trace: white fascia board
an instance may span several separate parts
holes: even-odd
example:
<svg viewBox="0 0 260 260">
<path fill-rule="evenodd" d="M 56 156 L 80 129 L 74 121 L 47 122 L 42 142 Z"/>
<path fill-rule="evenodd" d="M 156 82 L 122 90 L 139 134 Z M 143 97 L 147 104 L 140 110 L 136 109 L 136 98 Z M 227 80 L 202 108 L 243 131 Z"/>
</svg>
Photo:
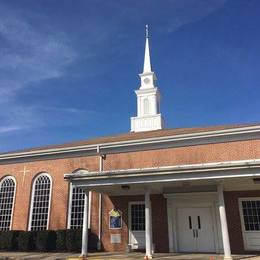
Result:
<svg viewBox="0 0 260 260">
<path fill-rule="evenodd" d="M 186 165 L 163 167 L 154 168 L 132 169 L 114 171 L 98 172 L 94 172 L 79 174 L 65 174 L 63 177 L 78 186 L 91 187 L 104 186 L 128 184 L 139 184 L 165 182 L 171 182 L 189 180 L 216 179 L 243 177 L 256 177 L 260 176 L 260 159 L 254 160 L 235 161 L 214 163 Z"/>
<path fill-rule="evenodd" d="M 259 134 L 259 137 L 257 134 L 257 138 L 260 138 L 260 125 L 255 126 L 244 127 L 221 130 L 205 131 L 196 133 L 186 134 L 182 134 L 170 136 L 155 137 L 142 139 L 138 139 L 125 141 L 112 142 L 89 145 L 74 146 L 59 148 L 42 149 L 33 151 L 8 153 L 0 155 L 0 161 L 21 158 L 32 157 L 36 157 L 61 154 L 66 154 L 78 152 L 88 152 L 92 154 L 97 154 L 97 148 L 98 146 L 101 153 L 103 149 L 106 153 L 111 153 L 118 148 L 127 148 L 131 149 L 133 147 L 153 144 L 153 145 L 157 144 L 162 146 L 168 143 L 172 143 L 182 141 L 192 142 L 197 139 L 203 143 L 203 139 L 212 138 L 212 142 L 215 137 L 228 137 L 237 136 L 237 140 L 239 140 L 239 135 L 249 135 L 254 133 Z"/>
</svg>

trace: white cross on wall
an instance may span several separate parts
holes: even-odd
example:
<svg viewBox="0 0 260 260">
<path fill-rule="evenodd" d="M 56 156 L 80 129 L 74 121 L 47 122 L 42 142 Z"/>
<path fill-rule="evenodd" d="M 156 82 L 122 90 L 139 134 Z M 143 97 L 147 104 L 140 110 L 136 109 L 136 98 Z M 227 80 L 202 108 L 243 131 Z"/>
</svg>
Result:
<svg viewBox="0 0 260 260">
<path fill-rule="evenodd" d="M 25 176 L 27 172 L 30 172 L 30 170 L 26 170 L 26 166 L 24 166 L 23 170 L 19 172 L 23 173 L 22 185 L 23 183 L 24 185 Z"/>
</svg>

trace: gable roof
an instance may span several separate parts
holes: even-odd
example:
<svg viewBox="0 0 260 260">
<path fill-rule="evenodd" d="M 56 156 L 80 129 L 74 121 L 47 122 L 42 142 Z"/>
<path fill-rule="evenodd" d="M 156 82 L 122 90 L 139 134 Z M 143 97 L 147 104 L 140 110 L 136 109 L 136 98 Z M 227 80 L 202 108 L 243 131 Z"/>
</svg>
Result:
<svg viewBox="0 0 260 260">
<path fill-rule="evenodd" d="M 100 137 L 83 140 L 54 145 L 50 145 L 38 147 L 31 148 L 3 153 L 0 153 L 0 156 L 7 154 L 16 153 L 23 153 L 44 150 L 65 148 L 92 145 L 96 145 L 109 143 L 120 142 L 135 140 L 140 140 L 152 138 L 157 138 L 171 136 L 185 135 L 215 131 L 226 130 L 230 130 L 238 128 L 243 128 L 255 126 L 260 126 L 260 124 L 256 123 L 254 124 L 243 124 L 229 125 L 211 126 L 205 127 L 183 128 L 176 128 L 157 130 L 142 132 L 131 132 L 117 135 Z"/>
</svg>

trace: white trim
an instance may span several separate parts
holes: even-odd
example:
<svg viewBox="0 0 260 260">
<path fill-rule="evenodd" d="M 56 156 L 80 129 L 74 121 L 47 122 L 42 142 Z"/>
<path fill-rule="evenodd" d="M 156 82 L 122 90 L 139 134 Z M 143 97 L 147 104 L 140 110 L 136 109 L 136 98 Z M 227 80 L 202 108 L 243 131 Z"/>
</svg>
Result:
<svg viewBox="0 0 260 260">
<path fill-rule="evenodd" d="M 98 172 L 84 173 L 79 175 L 69 174 L 64 175 L 64 179 L 71 181 L 81 187 L 96 189 L 102 189 L 102 186 L 106 186 L 130 184 L 148 184 L 157 183 L 176 182 L 190 180 L 221 180 L 225 178 L 255 177 L 260 177 L 260 158 L 255 160 L 233 161 L 203 164 L 183 165 L 172 166 L 152 168 L 130 169 Z"/>
<path fill-rule="evenodd" d="M 128 204 L 128 244 L 132 246 L 132 244 L 130 244 L 132 232 L 131 225 L 132 227 L 131 216 L 131 206 L 134 205 L 145 205 L 145 202 L 143 201 L 129 201 Z M 145 233 L 145 230 L 144 231 Z"/>
<path fill-rule="evenodd" d="M 70 183 L 69 192 L 69 200 L 68 211 L 68 215 L 67 220 L 68 218 L 67 227 L 69 229 L 71 229 L 71 222 L 72 206 L 72 196 L 73 188 L 77 188 L 77 186 L 72 184 L 73 183 Z M 88 207 L 88 229 L 90 229 L 90 225 L 91 225 L 90 221 L 91 215 L 90 217 L 91 211 L 90 203 L 91 199 L 91 196 L 92 194 L 89 190 L 88 201 L 89 202 L 87 202 L 89 206 Z M 82 190 L 83 192 L 85 191 L 83 190 Z"/>
<path fill-rule="evenodd" d="M 15 177 L 10 175 L 6 175 L 8 176 L 3 177 L 0 182 L 0 188 L 1 190 L 2 183 L 7 179 L 11 179 L 13 180 L 15 185 L 14 190 L 13 200 L 12 205 L 11 216 L 9 230 L 12 230 L 13 218 L 14 211 L 14 207 L 16 199 L 16 195 L 17 183 Z"/>
<path fill-rule="evenodd" d="M 223 161 L 208 163 L 188 164 L 168 166 L 153 167 L 141 168 L 133 168 L 117 170 L 97 171 L 90 172 L 88 171 L 82 172 L 81 174 L 75 175 L 75 178 L 79 177 L 80 178 L 86 176 L 89 178 L 106 178 L 108 173 L 110 177 L 123 175 L 124 176 L 127 174 L 131 175 L 136 174 L 139 176 L 146 173 L 157 172 L 162 173 L 171 171 L 180 172 L 186 172 L 190 171 L 195 172 L 201 171 L 224 170 L 237 167 L 247 167 L 245 168 L 254 167 L 260 167 L 260 159 L 252 159 L 250 160 L 241 160 L 227 161 Z M 65 178 L 73 177 L 75 173 L 64 174 Z"/>
<path fill-rule="evenodd" d="M 256 200 L 260 201 L 260 197 L 242 197 L 238 198 L 239 211 L 240 215 L 240 221 L 242 234 L 243 240 L 244 250 L 251 250 L 251 251 L 253 250 L 247 247 L 247 243 L 245 233 L 256 233 L 260 234 L 260 230 L 256 231 L 246 231 L 245 228 L 244 218 L 242 206 L 242 201 L 247 201 Z"/>
<path fill-rule="evenodd" d="M 58 154 L 88 151 L 92 151 L 96 154 L 98 146 L 100 150 L 101 149 L 113 149 L 127 147 L 128 150 L 132 146 L 140 146 L 152 144 L 165 144 L 171 142 L 188 141 L 192 141 L 198 139 L 204 139 L 211 138 L 213 142 L 215 137 L 231 136 L 229 137 L 244 134 L 249 134 L 255 133 L 259 134 L 260 130 L 260 125 L 253 125 L 255 126 L 239 127 L 220 130 L 203 131 L 194 133 L 184 134 L 180 134 L 168 136 L 154 137 L 150 138 L 138 139 L 123 141 L 112 142 L 89 145 L 72 146 L 60 148 L 49 148 L 30 151 L 23 152 L 5 153 L 0 155 L 0 160 L 7 160 L 21 158 L 42 156 Z M 108 153 L 108 151 L 105 152 Z"/>
<path fill-rule="evenodd" d="M 88 228 L 91 229 L 91 214 L 92 204 L 91 206 L 92 202 L 92 191 L 89 191 L 88 200 Z"/>
<path fill-rule="evenodd" d="M 68 215 L 67 220 L 68 218 L 67 224 L 67 228 L 70 229 L 71 216 L 72 204 L 72 192 L 74 184 L 73 186 L 72 183 L 70 183 L 69 188 L 69 198 L 68 211 Z"/>
<path fill-rule="evenodd" d="M 50 180 L 50 188 L 49 199 L 48 212 L 47 225 L 46 230 L 50 229 L 49 228 L 50 213 L 51 209 L 52 193 L 52 187 L 53 181 L 51 175 L 46 172 L 43 172 L 35 176 L 33 182 L 32 186 L 32 190 L 30 204 L 30 213 L 28 226 L 28 230 L 31 231 L 31 227 L 32 215 L 34 201 L 35 185 L 37 179 L 41 176 L 47 176 Z"/>
<path fill-rule="evenodd" d="M 169 246 L 170 252 L 178 252 L 178 240 L 177 231 L 178 227 L 177 220 L 177 208 L 196 208 L 205 207 L 210 208 L 211 217 L 212 217 L 213 228 L 215 248 L 216 252 L 218 253 L 222 252 L 221 244 L 221 240 L 219 236 L 220 231 L 219 230 L 219 218 L 217 215 L 217 192 L 203 192 L 199 193 L 195 192 L 193 193 L 189 193 L 167 194 L 165 196 L 167 199 L 168 224 Z"/>
</svg>

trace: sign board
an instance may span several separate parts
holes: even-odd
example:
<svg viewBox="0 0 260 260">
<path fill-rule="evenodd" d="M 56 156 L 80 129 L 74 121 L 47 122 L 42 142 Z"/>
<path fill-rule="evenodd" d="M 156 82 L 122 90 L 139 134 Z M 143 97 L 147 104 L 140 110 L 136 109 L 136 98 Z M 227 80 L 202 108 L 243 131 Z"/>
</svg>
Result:
<svg viewBox="0 0 260 260">
<path fill-rule="evenodd" d="M 112 244 L 116 244 L 121 243 L 121 234 L 111 234 L 110 237 L 110 241 Z"/>
<path fill-rule="evenodd" d="M 121 229 L 122 227 L 122 215 L 121 211 L 117 210 L 118 209 L 114 209 L 109 212 L 109 228 L 112 229 Z"/>
</svg>

